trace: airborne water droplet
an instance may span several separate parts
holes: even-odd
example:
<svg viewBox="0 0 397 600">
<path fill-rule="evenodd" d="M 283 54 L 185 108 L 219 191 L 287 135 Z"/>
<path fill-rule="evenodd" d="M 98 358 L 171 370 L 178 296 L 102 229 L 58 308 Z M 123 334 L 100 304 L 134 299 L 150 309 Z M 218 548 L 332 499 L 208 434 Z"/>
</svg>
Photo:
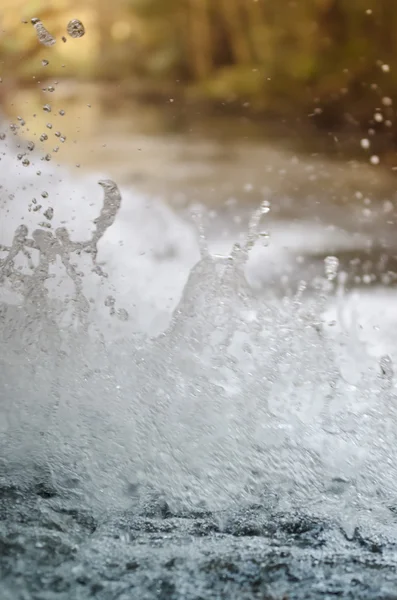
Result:
<svg viewBox="0 0 397 600">
<path fill-rule="evenodd" d="M 42 61 L 42 65 L 44 66 L 48 66 L 49 62 L 48 60 L 44 59 Z"/>
<path fill-rule="evenodd" d="M 104 302 L 104 305 L 107 307 L 112 307 L 114 306 L 116 301 L 114 297 L 110 295 L 108 296 L 107 296 Z"/>
<path fill-rule="evenodd" d="M 381 371 L 381 375 L 386 379 L 392 379 L 394 374 L 393 362 L 389 355 L 386 355 L 382 356 L 379 363 Z"/>
<path fill-rule="evenodd" d="M 38 18 L 32 18 L 31 21 L 36 31 L 37 37 L 39 42 L 45 46 L 53 46 L 56 42 L 55 38 L 49 33 L 42 23 Z"/>
<path fill-rule="evenodd" d="M 27 147 L 29 151 L 33 151 L 35 147 L 35 145 L 33 141 L 29 141 L 27 144 Z"/>
<path fill-rule="evenodd" d="M 260 210 L 261 214 L 264 215 L 269 213 L 271 205 L 269 201 L 265 200 L 261 203 Z"/>
<path fill-rule="evenodd" d="M 259 233 L 259 236 L 263 246 L 268 246 L 270 237 L 269 233 L 264 231 Z"/>
<path fill-rule="evenodd" d="M 116 314 L 117 318 L 122 321 L 128 321 L 129 317 L 128 311 L 122 308 L 123 309 L 118 309 L 117 313 Z"/>
<path fill-rule="evenodd" d="M 41 195 L 43 198 L 47 198 L 48 196 L 48 192 L 44 191 L 41 193 Z"/>
<path fill-rule="evenodd" d="M 47 140 L 48 139 L 48 135 L 44 133 L 42 134 L 41 134 L 40 138 L 39 138 L 41 142 L 43 142 Z"/>
<path fill-rule="evenodd" d="M 51 207 L 49 207 L 43 214 L 48 220 L 52 220 L 52 219 L 54 215 L 54 209 Z"/>
<path fill-rule="evenodd" d="M 29 159 L 25 158 L 24 158 L 22 162 L 23 166 L 29 166 L 30 164 L 30 163 Z"/>
<path fill-rule="evenodd" d="M 334 280 L 337 274 L 339 266 L 339 261 L 337 257 L 333 256 L 327 256 L 324 261 L 325 267 L 325 273 L 328 280 L 330 281 Z"/>
<path fill-rule="evenodd" d="M 85 33 L 85 29 L 83 24 L 80 20 L 76 19 L 73 19 L 68 23 L 67 28 L 67 32 L 71 38 L 78 38 L 82 37 Z"/>
<path fill-rule="evenodd" d="M 50 85 L 50 86 L 47 87 L 47 89 L 49 92 L 53 92 L 55 91 L 55 87 Z"/>
<path fill-rule="evenodd" d="M 48 104 L 46 104 L 43 106 L 43 110 L 46 112 L 51 112 L 51 106 Z"/>
</svg>

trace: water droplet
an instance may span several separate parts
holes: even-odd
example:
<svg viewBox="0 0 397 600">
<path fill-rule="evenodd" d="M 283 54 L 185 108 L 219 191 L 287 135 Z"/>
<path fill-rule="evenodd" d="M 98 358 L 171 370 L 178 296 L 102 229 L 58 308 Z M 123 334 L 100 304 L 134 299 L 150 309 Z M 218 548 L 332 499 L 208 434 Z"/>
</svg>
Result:
<svg viewBox="0 0 397 600">
<path fill-rule="evenodd" d="M 270 237 L 270 236 L 268 232 L 260 232 L 259 235 L 261 241 L 263 246 L 265 246 L 265 247 L 269 245 Z"/>
<path fill-rule="evenodd" d="M 66 136 L 61 136 L 60 139 L 60 140 L 63 144 L 66 140 Z"/>
<path fill-rule="evenodd" d="M 63 37 L 61 38 L 64 43 L 68 42 L 67 41 L 66 37 L 65 36 L 61 36 Z"/>
<path fill-rule="evenodd" d="M 339 266 L 339 261 L 337 257 L 333 256 L 327 256 L 324 261 L 325 269 L 325 273 L 328 280 L 330 281 L 334 280 L 337 274 Z"/>
<path fill-rule="evenodd" d="M 51 207 L 50 207 L 46 209 L 46 210 L 43 214 L 48 220 L 52 220 L 52 219 L 54 215 L 54 209 Z"/>
<path fill-rule="evenodd" d="M 374 155 L 370 157 L 370 163 L 373 165 L 378 165 L 380 162 L 380 160 L 378 156 L 376 155 Z"/>
<path fill-rule="evenodd" d="M 48 92 L 53 92 L 55 91 L 55 87 L 53 86 L 48 86 L 47 89 Z"/>
<path fill-rule="evenodd" d="M 61 132 L 57 131 L 56 130 L 55 135 L 56 137 L 60 137 L 61 136 Z"/>
<path fill-rule="evenodd" d="M 85 33 L 85 29 L 83 24 L 80 20 L 76 19 L 72 19 L 68 24 L 67 27 L 67 32 L 70 37 L 74 38 L 78 38 L 82 37 Z"/>
<path fill-rule="evenodd" d="M 392 106 L 393 102 L 391 98 L 389 97 L 384 97 L 382 100 L 383 105 L 386 106 Z"/>
<path fill-rule="evenodd" d="M 114 306 L 116 301 L 114 297 L 110 295 L 108 296 L 107 296 L 104 302 L 104 305 L 107 307 L 112 307 Z"/>
<path fill-rule="evenodd" d="M 0 140 L 4 140 L 6 138 L 6 134 L 4 133 L 0 133 Z"/>
<path fill-rule="evenodd" d="M 28 158 L 24 158 L 22 162 L 23 166 L 29 166 L 30 164 L 30 162 Z"/>
<path fill-rule="evenodd" d="M 19 160 L 23 160 L 22 159 L 24 155 L 25 154 L 19 153 L 17 155 L 17 159 Z"/>
<path fill-rule="evenodd" d="M 60 110 L 59 111 L 59 115 L 64 116 L 65 115 L 65 111 L 62 109 Z"/>
<path fill-rule="evenodd" d="M 44 59 L 41 61 L 43 66 L 48 66 L 49 62 L 48 60 Z"/>
<path fill-rule="evenodd" d="M 370 146 L 370 140 L 366 138 L 362 139 L 361 139 L 360 143 L 362 148 L 364 149 L 368 149 Z"/>
<path fill-rule="evenodd" d="M 51 159 L 51 154 L 47 153 L 49 154 L 47 154 L 42 158 L 46 161 L 50 161 Z"/>
<path fill-rule="evenodd" d="M 40 176 L 41 175 L 41 171 L 39 169 L 36 173 L 36 175 Z"/>
<path fill-rule="evenodd" d="M 37 39 L 38 37 L 39 42 L 45 46 L 53 46 L 56 42 L 55 38 L 51 35 L 38 18 L 32 18 L 31 21 L 36 31 Z"/>
<path fill-rule="evenodd" d="M 43 142 L 47 140 L 48 140 L 48 135 L 44 133 L 42 134 L 41 134 L 40 138 L 39 138 L 41 142 Z"/>
<path fill-rule="evenodd" d="M 41 193 L 42 198 L 43 197 L 44 198 L 48 198 L 48 192 L 44 191 Z"/>
<path fill-rule="evenodd" d="M 53 127 L 51 123 L 47 123 L 46 126 L 48 129 L 52 129 L 52 127 Z"/>
<path fill-rule="evenodd" d="M 128 321 L 129 317 L 128 311 L 124 309 L 119 309 L 116 314 L 117 318 L 122 321 Z"/>
<path fill-rule="evenodd" d="M 381 357 L 379 364 L 381 371 L 381 375 L 386 379 L 392 379 L 394 375 L 394 369 L 392 360 L 390 356 L 389 355 L 385 355 Z"/>
<path fill-rule="evenodd" d="M 51 106 L 48 104 L 46 104 L 43 106 L 43 110 L 46 112 L 51 112 Z"/>
<path fill-rule="evenodd" d="M 35 147 L 35 145 L 33 141 L 29 141 L 27 144 L 27 147 L 29 151 L 33 151 Z"/>
<path fill-rule="evenodd" d="M 387 64 L 383 64 L 382 67 L 381 66 L 383 72 L 390 72 L 390 66 Z"/>
</svg>

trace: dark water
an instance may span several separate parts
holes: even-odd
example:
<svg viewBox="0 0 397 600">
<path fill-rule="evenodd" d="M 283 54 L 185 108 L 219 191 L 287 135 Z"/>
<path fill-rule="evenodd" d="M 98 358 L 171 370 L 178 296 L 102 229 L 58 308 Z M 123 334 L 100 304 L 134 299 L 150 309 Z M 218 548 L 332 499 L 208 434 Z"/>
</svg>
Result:
<svg viewBox="0 0 397 600">
<path fill-rule="evenodd" d="M 380 536 L 365 537 L 358 528 L 348 533 L 331 521 L 316 519 L 302 512 L 280 513 L 269 504 L 225 513 L 188 512 L 174 515 L 165 502 L 158 500 L 137 511 L 95 514 L 70 498 L 61 498 L 45 477 L 38 475 L 33 487 L 22 489 L 12 483 L 12 477 L 1 481 L 0 494 L 0 572 L 2 584 L 2 599 L 63 600 L 97 598 L 101 600 L 132 599 L 261 599 L 322 599 L 335 597 L 391 600 L 396 598 L 396 546 L 388 544 Z M 396 519 L 394 512 L 390 511 L 390 520 Z"/>
</svg>

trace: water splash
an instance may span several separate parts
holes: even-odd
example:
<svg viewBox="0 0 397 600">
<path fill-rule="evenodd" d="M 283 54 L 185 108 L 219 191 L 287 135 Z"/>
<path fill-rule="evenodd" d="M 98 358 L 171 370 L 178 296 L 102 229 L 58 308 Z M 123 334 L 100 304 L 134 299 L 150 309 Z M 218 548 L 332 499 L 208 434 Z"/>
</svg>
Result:
<svg viewBox="0 0 397 600">
<path fill-rule="evenodd" d="M 154 337 L 131 333 L 118 339 L 99 330 L 93 303 L 84 289 L 85 274 L 77 265 L 80 256 L 89 256 L 96 277 L 105 282 L 107 273 L 97 261 L 98 243 L 115 223 L 123 201 L 115 183 L 105 179 L 103 204 L 90 238 L 74 242 L 65 226 L 55 228 L 55 232 L 18 226 L 11 244 L 0 247 L 0 283 L 18 295 L 18 302 L 1 304 L 0 371 L 3 423 L 0 448 L 7 460 L 45 464 L 50 470 L 54 485 L 63 488 L 78 480 L 77 491 L 91 504 L 128 506 L 154 492 L 163 495 L 171 505 L 222 508 L 234 503 L 253 503 L 272 496 L 283 506 L 299 505 L 337 516 L 343 502 L 344 514 L 357 520 L 369 506 L 386 510 L 395 497 L 395 436 L 392 424 L 396 423 L 393 370 L 390 357 L 382 357 L 380 366 L 362 369 L 358 385 L 347 384 L 339 368 L 339 354 L 346 334 L 336 341 L 328 336 L 323 317 L 324 310 L 338 289 L 337 262 L 332 256 L 325 261 L 325 277 L 309 296 L 309 285 L 302 282 L 294 296 L 279 303 L 264 302 L 248 285 L 245 273 L 250 254 L 260 238 L 262 217 L 267 213 L 262 205 L 252 216 L 244 243 L 234 245 L 229 255 L 211 255 L 200 219 L 196 214 L 201 257 L 191 271 L 180 300 L 164 333 Z M 52 295 L 54 274 L 50 269 L 59 262 L 73 288 L 61 299 Z M 126 310 L 117 308 L 117 290 L 104 300 L 109 312 L 125 323 Z M 344 480 L 342 496 L 335 505 L 335 480 Z"/>
</svg>

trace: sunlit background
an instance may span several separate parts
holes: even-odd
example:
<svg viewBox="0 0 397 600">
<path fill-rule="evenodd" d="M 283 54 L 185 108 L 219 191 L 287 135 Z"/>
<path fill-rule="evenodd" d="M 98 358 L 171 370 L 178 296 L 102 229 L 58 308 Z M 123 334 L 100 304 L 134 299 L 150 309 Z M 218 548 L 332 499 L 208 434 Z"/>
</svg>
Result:
<svg viewBox="0 0 397 600">
<path fill-rule="evenodd" d="M 195 201 L 226 200 L 232 194 L 242 199 L 257 186 L 282 193 L 306 196 L 312 192 L 343 196 L 346 201 L 357 191 L 357 182 L 366 181 L 367 190 L 377 196 L 394 187 L 394 171 L 397 167 L 394 101 L 397 83 L 397 6 L 389 0 L 279 0 L 112 0 L 3 0 L 0 27 L 0 104 L 9 118 L 23 117 L 29 130 L 20 134 L 41 137 L 48 120 L 41 107 L 50 100 L 55 106 L 51 116 L 54 128 L 59 121 L 67 141 L 58 149 L 57 160 L 84 169 L 105 168 L 121 182 L 131 183 L 181 206 Z M 39 18 L 57 41 L 51 48 L 40 44 L 30 19 Z M 67 35 L 67 23 L 75 17 L 84 23 L 86 34 L 77 40 Z M 310 159 L 323 162 L 327 177 L 317 173 L 315 189 Z M 309 157 L 308 172 L 296 165 L 296 155 Z M 50 136 L 43 148 L 50 153 L 55 142 Z M 331 158 L 344 166 L 342 174 Z M 57 112 L 64 109 L 63 121 Z"/>
</svg>

